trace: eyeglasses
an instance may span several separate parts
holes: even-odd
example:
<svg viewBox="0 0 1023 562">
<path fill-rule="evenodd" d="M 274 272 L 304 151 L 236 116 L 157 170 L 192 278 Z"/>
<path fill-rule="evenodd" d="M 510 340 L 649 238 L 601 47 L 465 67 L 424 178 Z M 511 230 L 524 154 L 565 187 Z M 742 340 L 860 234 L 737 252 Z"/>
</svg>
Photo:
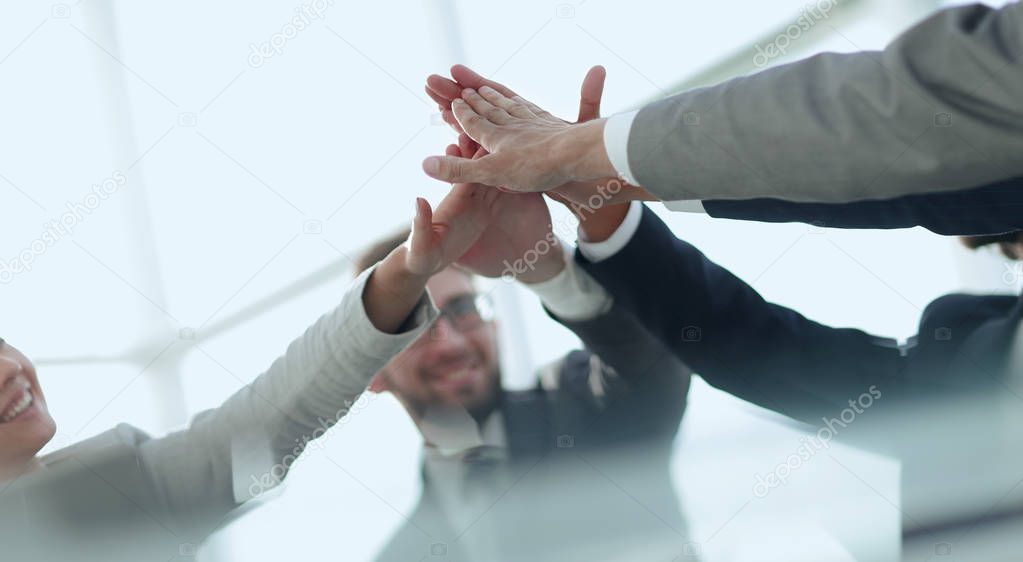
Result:
<svg viewBox="0 0 1023 562">
<path fill-rule="evenodd" d="M 493 308 L 491 299 L 486 295 L 465 294 L 456 297 L 448 301 L 444 306 L 440 308 L 438 322 L 442 318 L 446 318 L 453 328 L 461 332 L 468 332 L 493 319 Z"/>
</svg>

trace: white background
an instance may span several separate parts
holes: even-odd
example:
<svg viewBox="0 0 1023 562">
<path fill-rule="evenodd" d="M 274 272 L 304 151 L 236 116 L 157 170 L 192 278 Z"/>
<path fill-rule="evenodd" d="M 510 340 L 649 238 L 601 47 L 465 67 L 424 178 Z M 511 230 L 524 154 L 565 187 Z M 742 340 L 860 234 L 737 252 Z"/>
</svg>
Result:
<svg viewBox="0 0 1023 562">
<path fill-rule="evenodd" d="M 267 42 L 289 22 L 300 2 L 187 1 L 153 3 L 83 0 L 77 3 L 18 2 L 0 8 L 0 260 L 13 260 L 94 185 L 122 171 L 128 183 L 0 290 L 0 334 L 35 359 L 61 432 L 49 450 L 127 422 L 159 435 L 218 403 L 259 374 L 307 324 L 335 304 L 349 278 L 347 263 L 363 244 L 409 221 L 415 195 L 439 201 L 446 188 L 420 173 L 421 158 L 440 152 L 452 137 L 421 89 L 426 75 L 463 61 L 568 119 L 574 117 L 580 80 L 592 63 L 608 67 L 605 114 L 628 109 L 671 90 L 691 76 L 755 55 L 754 44 L 799 18 L 803 1 L 688 2 L 584 0 L 580 2 L 337 2 L 261 66 L 250 65 L 251 45 Z M 926 231 L 841 232 L 796 225 L 746 224 L 663 212 L 673 230 L 774 300 L 821 322 L 902 338 L 914 335 L 921 309 L 936 296 L 959 290 L 1010 292 L 1003 263 L 990 252 L 973 255 Z M 248 560 L 343 549 L 348 560 L 370 557 L 413 507 L 418 491 L 418 435 L 392 397 L 380 396 L 293 472 L 287 492 L 229 530 L 209 555 Z M 699 382 L 694 386 L 676 457 L 676 473 L 697 533 L 713 534 L 748 496 L 749 470 L 733 476 L 701 467 L 700 459 L 727 458 L 750 442 L 773 442 L 782 451 L 794 448 L 798 434 Z M 847 17 L 830 19 L 793 45 L 798 51 L 876 49 L 931 8 L 929 2 L 857 2 Z M 500 318 L 512 331 L 516 370 L 505 374 L 508 387 L 528 385 L 531 367 L 556 358 L 578 344 L 573 336 L 547 319 L 532 295 L 501 289 L 499 295 L 523 303 L 520 316 Z M 883 481 L 894 472 L 882 463 L 864 461 Z M 707 554 L 741 554 L 708 543 Z M 768 467 L 782 458 L 765 454 L 757 466 Z M 289 528 L 290 542 L 267 530 Z"/>
</svg>

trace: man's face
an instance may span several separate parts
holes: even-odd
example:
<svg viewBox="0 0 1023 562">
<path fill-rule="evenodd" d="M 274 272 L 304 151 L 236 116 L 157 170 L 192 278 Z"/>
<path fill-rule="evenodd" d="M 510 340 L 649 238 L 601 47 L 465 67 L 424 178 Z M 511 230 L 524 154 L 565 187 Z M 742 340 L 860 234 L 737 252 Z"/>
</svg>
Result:
<svg viewBox="0 0 1023 562">
<path fill-rule="evenodd" d="M 56 426 L 48 410 L 34 367 L 30 361 L 16 349 L 8 344 L 0 342 L 0 477 L 14 475 L 33 460 L 38 452 L 55 434 Z"/>
<path fill-rule="evenodd" d="M 477 296 L 469 276 L 457 269 L 449 268 L 433 276 L 427 285 L 431 297 L 439 310 L 449 309 L 452 314 L 443 316 L 425 333 L 404 351 L 389 362 L 374 381 L 373 390 L 389 390 L 397 396 L 413 416 L 419 416 L 430 407 L 445 406 L 461 406 L 477 419 L 482 419 L 494 409 L 499 391 L 499 367 L 494 324 L 478 314 L 472 306 Z"/>
</svg>

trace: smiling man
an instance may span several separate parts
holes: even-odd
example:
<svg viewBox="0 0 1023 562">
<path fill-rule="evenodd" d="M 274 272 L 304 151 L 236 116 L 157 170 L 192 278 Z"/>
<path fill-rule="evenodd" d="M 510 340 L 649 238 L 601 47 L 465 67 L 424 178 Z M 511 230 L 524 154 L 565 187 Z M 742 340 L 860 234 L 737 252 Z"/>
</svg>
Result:
<svg viewBox="0 0 1023 562">
<path fill-rule="evenodd" d="M 515 277 L 539 296 L 551 315 L 579 336 L 588 349 L 568 352 L 562 359 L 540 369 L 534 387 L 517 392 L 501 389 L 500 353 L 517 351 L 499 349 L 488 297 L 477 290 L 471 270 L 493 278 L 540 240 L 553 239 L 547 206 L 538 194 L 502 194 L 500 217 L 458 264 L 433 275 L 427 287 L 441 315 L 432 327 L 374 376 L 370 391 L 394 393 L 423 435 L 423 492 L 417 508 L 380 555 L 380 560 L 414 560 L 443 553 L 450 560 L 547 559 L 619 559 L 628 552 L 645 559 L 683 552 L 686 534 L 678 499 L 672 487 L 669 470 L 671 447 L 684 410 L 691 373 L 574 263 L 557 242 Z M 403 232 L 372 245 L 357 261 L 357 270 L 375 262 L 407 238 Z"/>
<path fill-rule="evenodd" d="M 437 313 L 426 292 L 426 282 L 472 246 L 489 224 L 492 203 L 501 197 L 479 187 L 455 186 L 435 210 L 418 198 L 411 238 L 366 271 L 341 293 L 339 302 L 294 340 L 266 370 L 217 407 L 197 414 L 186 427 L 156 438 L 126 423 L 43 456 L 38 454 L 54 436 L 55 428 L 33 363 L 14 347 L 0 338 L 0 541 L 4 560 L 67 560 L 72 552 L 75 561 L 163 561 L 193 556 L 207 536 L 241 513 L 238 509 L 282 483 L 310 440 L 345 417 L 373 377 L 390 360 L 428 328 Z"/>
</svg>

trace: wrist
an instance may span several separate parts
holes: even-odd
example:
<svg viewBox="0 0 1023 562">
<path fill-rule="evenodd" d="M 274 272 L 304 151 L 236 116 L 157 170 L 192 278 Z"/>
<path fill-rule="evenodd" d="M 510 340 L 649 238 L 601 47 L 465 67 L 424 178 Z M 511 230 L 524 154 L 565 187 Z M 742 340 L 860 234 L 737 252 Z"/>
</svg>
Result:
<svg viewBox="0 0 1023 562">
<path fill-rule="evenodd" d="M 408 249 L 406 245 L 402 244 L 385 257 L 378 268 L 378 273 L 382 275 L 379 280 L 381 286 L 386 292 L 397 295 L 408 293 L 420 293 L 425 287 L 430 275 L 415 272 L 408 266 Z"/>
<path fill-rule="evenodd" d="M 563 163 L 563 173 L 573 181 L 585 181 L 600 178 L 617 176 L 617 172 L 609 160 L 604 143 L 604 136 L 603 131 L 607 119 L 596 119 L 581 124 L 573 125 L 565 129 L 556 141 L 553 152 L 556 156 L 557 161 Z"/>
<path fill-rule="evenodd" d="M 517 276 L 517 280 L 526 285 L 542 283 L 554 278 L 564 270 L 566 266 L 564 253 L 560 243 L 556 242 L 551 244 L 550 251 L 542 258 Z"/>
<path fill-rule="evenodd" d="M 620 227 L 628 214 L 630 208 L 629 204 L 608 205 L 589 214 L 584 213 L 579 215 L 579 233 L 580 239 L 590 243 L 599 243 L 608 240 Z"/>
<path fill-rule="evenodd" d="M 392 252 L 377 265 L 367 281 L 363 296 L 363 303 L 371 323 L 379 330 L 385 333 L 396 333 L 398 329 L 407 318 L 423 294 L 429 277 L 414 273 L 408 269 L 405 258 L 406 248 L 402 246 Z"/>
</svg>

